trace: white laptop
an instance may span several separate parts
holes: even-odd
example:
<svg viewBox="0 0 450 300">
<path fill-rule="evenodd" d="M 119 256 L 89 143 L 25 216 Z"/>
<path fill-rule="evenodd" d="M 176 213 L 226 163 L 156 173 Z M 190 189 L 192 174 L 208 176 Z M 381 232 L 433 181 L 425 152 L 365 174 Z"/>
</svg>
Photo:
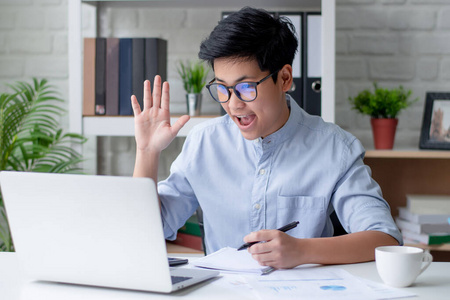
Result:
<svg viewBox="0 0 450 300">
<path fill-rule="evenodd" d="M 68 283 L 168 293 L 211 278 L 218 275 L 218 271 L 186 268 L 170 268 L 167 255 L 155 183 L 151 179 L 142 178 L 59 174 L 13 172 L 2 171 L 0 175 L 0 185 L 17 255 L 25 273 L 35 279 Z"/>
</svg>

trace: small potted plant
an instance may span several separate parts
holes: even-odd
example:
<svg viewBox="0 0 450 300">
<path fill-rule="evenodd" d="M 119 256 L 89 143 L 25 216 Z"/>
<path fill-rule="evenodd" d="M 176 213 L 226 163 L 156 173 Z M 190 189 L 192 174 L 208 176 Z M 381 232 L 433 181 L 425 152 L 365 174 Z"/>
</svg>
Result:
<svg viewBox="0 0 450 300">
<path fill-rule="evenodd" d="M 377 83 L 374 83 L 374 93 L 368 89 L 362 91 L 354 98 L 348 98 L 352 105 L 352 108 L 363 114 L 371 116 L 371 123 L 375 147 L 375 149 L 392 149 L 394 144 L 395 134 L 398 121 L 397 116 L 400 111 L 408 107 L 419 99 L 409 100 L 412 93 L 412 90 L 405 90 L 401 85 L 399 88 L 387 89 L 379 87 Z"/>
<path fill-rule="evenodd" d="M 187 111 L 190 116 L 196 116 L 200 115 L 201 109 L 202 94 L 201 93 L 203 88 L 206 84 L 206 78 L 208 71 L 205 67 L 201 61 L 193 62 L 188 61 L 184 62 L 180 61 L 177 70 L 183 82 L 183 85 L 186 92 Z"/>
</svg>

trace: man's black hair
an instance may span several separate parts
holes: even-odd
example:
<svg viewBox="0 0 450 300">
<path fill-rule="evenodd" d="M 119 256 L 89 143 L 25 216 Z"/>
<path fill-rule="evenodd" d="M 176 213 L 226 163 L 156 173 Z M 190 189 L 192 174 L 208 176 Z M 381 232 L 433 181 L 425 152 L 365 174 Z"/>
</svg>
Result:
<svg viewBox="0 0 450 300">
<path fill-rule="evenodd" d="M 298 42 L 295 33 L 295 29 L 291 22 L 286 18 L 280 17 L 275 17 L 263 9 L 258 9 L 245 7 L 237 12 L 232 13 L 225 18 L 221 20 L 211 33 L 210 36 L 203 41 L 200 46 L 199 58 L 209 63 L 214 69 L 214 60 L 218 58 L 256 59 L 262 72 L 268 69 L 271 73 L 280 69 L 286 64 L 292 64 L 298 46 Z M 276 81 L 276 75 L 273 75 L 274 81 Z"/>
</svg>

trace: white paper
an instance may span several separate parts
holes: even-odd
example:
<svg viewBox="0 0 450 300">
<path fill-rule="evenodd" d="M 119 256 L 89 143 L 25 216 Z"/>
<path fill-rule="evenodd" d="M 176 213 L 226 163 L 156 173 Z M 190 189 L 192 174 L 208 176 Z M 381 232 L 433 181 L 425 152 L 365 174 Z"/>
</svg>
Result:
<svg viewBox="0 0 450 300">
<path fill-rule="evenodd" d="M 200 267 L 221 270 L 239 272 L 256 273 L 260 274 L 262 270 L 266 268 L 266 266 L 261 266 L 257 261 L 253 259 L 250 253 L 246 250 L 237 251 L 237 249 L 229 247 L 225 247 L 211 254 L 196 260 L 192 264 L 198 267 Z"/>
</svg>

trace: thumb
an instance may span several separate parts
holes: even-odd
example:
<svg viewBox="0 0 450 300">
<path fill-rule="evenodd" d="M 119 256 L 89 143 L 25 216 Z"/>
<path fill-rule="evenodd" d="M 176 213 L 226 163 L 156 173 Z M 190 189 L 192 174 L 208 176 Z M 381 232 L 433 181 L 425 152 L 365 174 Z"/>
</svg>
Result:
<svg viewBox="0 0 450 300">
<path fill-rule="evenodd" d="M 174 135 L 178 134 L 178 133 L 183 126 L 189 121 L 190 117 L 187 115 L 183 115 L 171 126 L 172 128 L 172 133 L 174 133 Z"/>
</svg>

